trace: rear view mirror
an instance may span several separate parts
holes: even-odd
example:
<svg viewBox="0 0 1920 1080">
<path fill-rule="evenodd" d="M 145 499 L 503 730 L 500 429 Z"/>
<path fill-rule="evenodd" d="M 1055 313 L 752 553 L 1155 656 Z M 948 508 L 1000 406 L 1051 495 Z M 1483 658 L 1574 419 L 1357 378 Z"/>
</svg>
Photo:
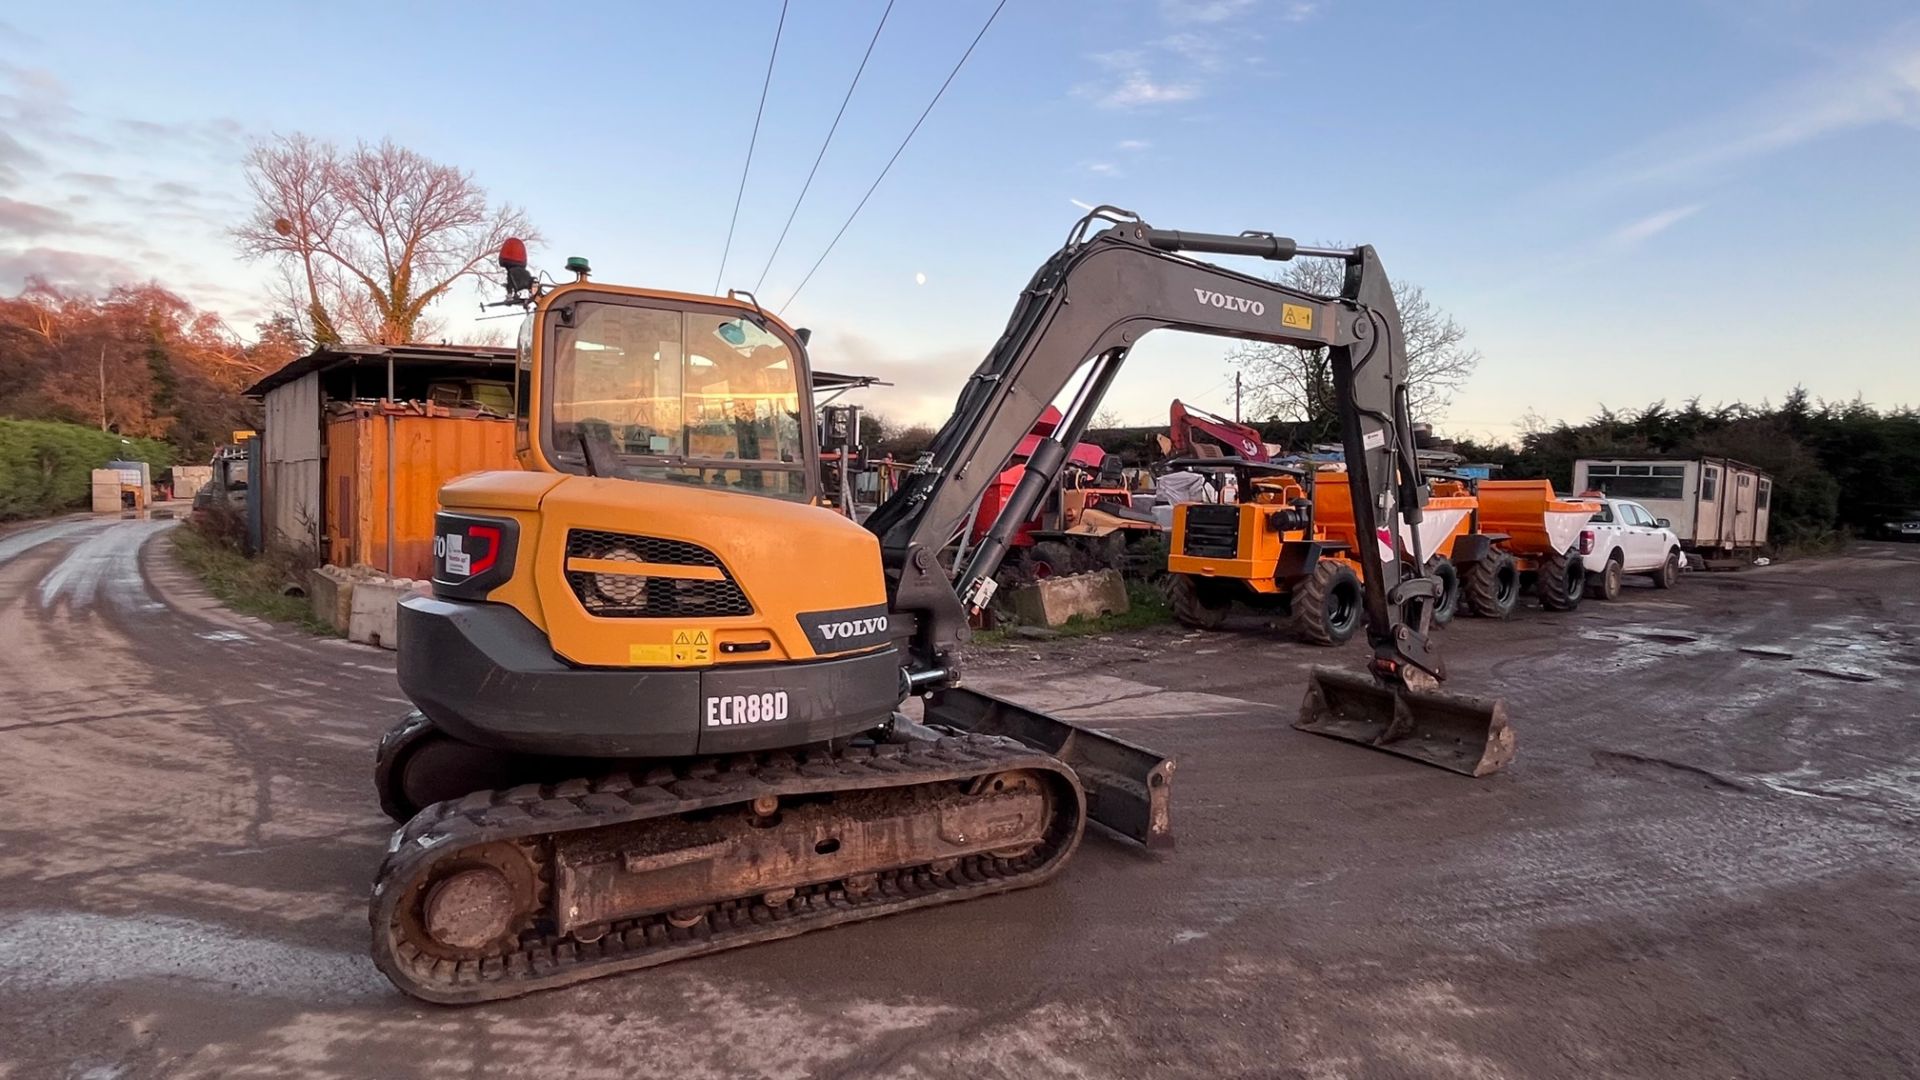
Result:
<svg viewBox="0 0 1920 1080">
<path fill-rule="evenodd" d="M 1656 518 L 1656 524 L 1662 528 L 1671 528 L 1671 521 L 1667 518 Z"/>
</svg>

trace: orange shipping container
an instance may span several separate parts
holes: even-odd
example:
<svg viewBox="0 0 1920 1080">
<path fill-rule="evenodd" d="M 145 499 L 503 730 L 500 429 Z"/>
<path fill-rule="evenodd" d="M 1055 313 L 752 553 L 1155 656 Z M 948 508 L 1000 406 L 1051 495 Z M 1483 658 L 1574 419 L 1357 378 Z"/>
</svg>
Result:
<svg viewBox="0 0 1920 1080">
<path fill-rule="evenodd" d="M 353 413 L 329 418 L 326 425 L 327 475 L 325 532 L 328 538 L 328 562 L 343 566 L 368 565 L 399 577 L 426 578 L 431 572 L 434 516 L 440 487 L 451 478 L 478 471 L 520 468 L 514 452 L 514 426 L 512 420 L 468 417 L 395 416 L 392 421 L 396 449 L 391 487 L 388 479 L 387 417 L 373 410 L 357 409 Z M 388 502 L 393 506 L 392 566 L 388 566 Z"/>
</svg>

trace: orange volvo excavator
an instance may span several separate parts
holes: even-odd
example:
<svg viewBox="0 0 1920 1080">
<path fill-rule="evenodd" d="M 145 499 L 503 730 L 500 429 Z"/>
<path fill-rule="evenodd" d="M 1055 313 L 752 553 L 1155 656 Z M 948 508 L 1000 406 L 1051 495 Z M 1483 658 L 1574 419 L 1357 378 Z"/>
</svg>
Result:
<svg viewBox="0 0 1920 1080">
<path fill-rule="evenodd" d="M 511 301 L 530 308 L 519 346 L 520 451 L 528 471 L 473 474 L 442 489 L 432 593 L 401 605 L 398 681 L 418 709 L 383 738 L 374 775 L 384 808 L 401 821 L 373 887 L 370 915 L 374 961 L 404 991 L 437 1003 L 490 1000 L 849 922 L 1038 884 L 1062 869 L 1090 820 L 1141 844 L 1169 841 L 1170 759 L 965 686 L 961 648 L 1017 527 L 1030 518 L 1139 337 L 1160 329 L 1329 348 L 1334 361 L 1360 531 L 1419 517 L 1423 492 L 1408 433 L 1399 315 L 1373 249 L 1307 250 L 1272 234 L 1214 235 L 1157 230 L 1109 207 L 1085 217 L 1022 292 L 1005 332 L 964 386 L 952 416 L 897 492 L 860 525 L 819 505 L 805 338 L 742 294 L 701 296 L 596 284 L 537 286 L 516 243 L 503 252 Z M 1409 600 L 1437 594 L 1415 561 L 1403 576 L 1363 545 L 1371 661 L 1365 673 L 1317 671 L 1296 726 L 1476 773 L 1499 767 L 1513 751 L 1500 707 L 1435 693 L 1442 669 L 1421 625 L 1401 621 Z M 982 492 L 1077 372 L 1081 379 L 1059 426 L 1033 447 L 1018 485 L 961 566 L 945 558 Z M 1314 296 L 1189 257 L 1204 252 L 1276 259 L 1329 257 L 1348 267 L 1340 296 Z M 923 700 L 919 721 L 898 710 L 910 696 Z"/>
</svg>

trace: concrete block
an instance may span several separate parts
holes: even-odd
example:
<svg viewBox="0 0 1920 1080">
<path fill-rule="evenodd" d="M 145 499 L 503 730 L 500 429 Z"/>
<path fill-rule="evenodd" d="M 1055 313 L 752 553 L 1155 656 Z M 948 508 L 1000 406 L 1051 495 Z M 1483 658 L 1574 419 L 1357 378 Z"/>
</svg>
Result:
<svg viewBox="0 0 1920 1080">
<path fill-rule="evenodd" d="M 352 587 L 347 635 L 349 640 L 390 649 L 397 649 L 397 606 L 400 600 L 416 591 L 422 584 L 412 580 L 377 577 L 355 582 Z"/>
<path fill-rule="evenodd" d="M 1123 578 L 1117 570 L 1106 569 L 1095 572 L 1049 578 L 1013 590 L 1012 603 L 1016 618 L 1023 624 L 1053 627 L 1059 626 L 1076 616 L 1090 618 L 1127 612 L 1129 604 Z"/>
<path fill-rule="evenodd" d="M 308 570 L 306 584 L 307 592 L 314 615 L 337 632 L 344 634 L 348 632 L 352 610 L 352 594 L 355 584 L 372 576 L 371 572 L 330 565 Z"/>
<path fill-rule="evenodd" d="M 118 471 L 111 469 L 94 469 L 91 474 L 90 483 L 91 508 L 94 513 L 118 513 L 123 509 L 122 495 L 122 480 Z"/>
</svg>

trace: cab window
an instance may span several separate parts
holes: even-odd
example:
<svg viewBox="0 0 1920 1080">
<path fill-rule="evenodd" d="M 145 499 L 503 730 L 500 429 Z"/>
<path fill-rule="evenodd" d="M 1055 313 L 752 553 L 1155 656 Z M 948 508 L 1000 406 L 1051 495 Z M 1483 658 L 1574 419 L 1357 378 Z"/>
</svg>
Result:
<svg viewBox="0 0 1920 1080">
<path fill-rule="evenodd" d="M 798 386 L 799 366 L 784 339 L 746 318 L 715 312 L 689 311 L 583 300 L 572 305 L 572 320 L 557 326 L 548 377 L 550 388 L 549 447 L 558 464 L 568 469 L 583 461 L 582 438 L 605 438 L 632 476 L 746 490 L 786 498 L 806 498 Z"/>
</svg>

